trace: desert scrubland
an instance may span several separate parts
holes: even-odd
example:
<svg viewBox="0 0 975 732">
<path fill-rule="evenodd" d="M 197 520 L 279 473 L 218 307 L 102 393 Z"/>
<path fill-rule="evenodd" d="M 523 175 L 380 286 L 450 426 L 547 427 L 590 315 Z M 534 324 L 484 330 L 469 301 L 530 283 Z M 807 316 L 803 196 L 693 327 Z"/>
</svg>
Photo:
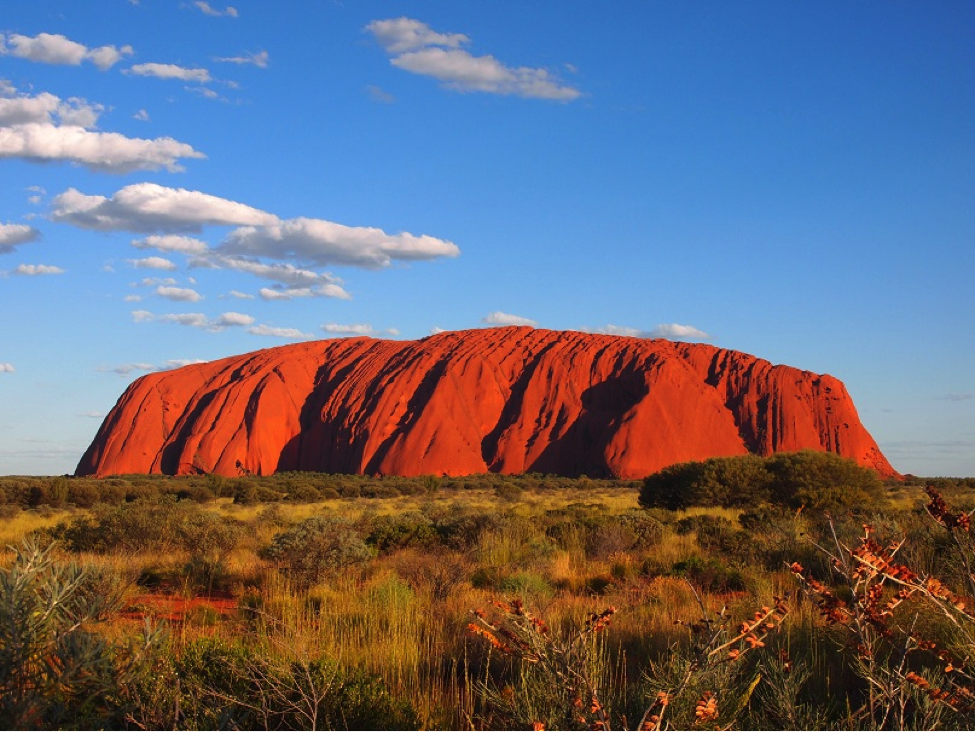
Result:
<svg viewBox="0 0 975 732">
<path fill-rule="evenodd" d="M 771 462 L 751 457 L 678 466 L 641 481 L 570 479 L 543 475 L 392 478 L 292 473 L 257 478 L 118 476 L 105 479 L 0 477 L 3 555 L 0 660 L 0 723 L 9 728 L 448 728 L 452 729 L 565 728 L 913 729 L 966 727 L 975 722 L 975 635 L 971 480 L 881 480 L 869 470 L 831 458 L 799 452 Z M 743 498 L 722 488 L 743 481 L 759 488 Z"/>
</svg>

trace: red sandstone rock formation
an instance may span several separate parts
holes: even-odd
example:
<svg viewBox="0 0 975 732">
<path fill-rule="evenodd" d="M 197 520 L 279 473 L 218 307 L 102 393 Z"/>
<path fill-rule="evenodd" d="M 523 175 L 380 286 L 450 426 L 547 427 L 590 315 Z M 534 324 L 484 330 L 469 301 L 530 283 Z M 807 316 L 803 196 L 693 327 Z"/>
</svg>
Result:
<svg viewBox="0 0 975 732">
<path fill-rule="evenodd" d="M 126 389 L 77 467 L 79 476 L 133 473 L 259 475 L 288 470 L 405 475 L 545 472 L 573 476 L 583 474 L 639 478 L 673 463 L 717 456 L 811 449 L 835 452 L 888 475 L 896 474 L 862 424 L 843 384 L 833 377 L 773 364 L 752 356 L 707 345 L 525 328 L 501 328 L 443 333 L 414 342 L 352 338 L 293 344 L 145 376 Z"/>
</svg>

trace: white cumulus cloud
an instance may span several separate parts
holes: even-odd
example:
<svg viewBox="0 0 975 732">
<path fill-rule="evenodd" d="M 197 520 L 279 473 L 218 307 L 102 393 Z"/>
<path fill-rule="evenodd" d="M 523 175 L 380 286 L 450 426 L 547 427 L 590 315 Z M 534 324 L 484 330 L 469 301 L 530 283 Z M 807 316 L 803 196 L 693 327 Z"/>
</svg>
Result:
<svg viewBox="0 0 975 732">
<path fill-rule="evenodd" d="M 162 257 L 153 256 L 139 259 L 131 259 L 127 261 L 135 268 L 141 268 L 165 270 L 173 270 L 177 269 L 177 265 L 172 261 Z"/>
<path fill-rule="evenodd" d="M 464 92 L 475 91 L 561 101 L 570 101 L 582 95 L 579 90 L 562 83 L 548 69 L 506 65 L 490 55 L 475 56 L 460 47 L 469 43 L 470 39 L 462 34 L 445 34 L 436 32 L 423 22 L 413 19 L 403 17 L 395 19 L 379 20 L 369 23 L 366 27 L 392 56 L 391 64 L 409 72 L 438 79 L 448 89 Z"/>
<path fill-rule="evenodd" d="M 397 54 L 429 46 L 441 46 L 455 48 L 470 42 L 470 38 L 463 34 L 444 34 L 435 32 L 426 24 L 420 21 L 404 17 L 373 21 L 366 26 L 366 30 L 372 33 L 388 52 Z"/>
<path fill-rule="evenodd" d="M 659 324 L 648 334 L 653 338 L 663 338 L 675 340 L 708 340 L 712 337 L 707 333 L 693 326 L 673 323 L 669 324 Z"/>
<path fill-rule="evenodd" d="M 0 158 L 18 158 L 33 162 L 66 162 L 83 166 L 98 172 L 125 173 L 141 170 L 182 170 L 179 160 L 206 157 L 189 145 L 168 137 L 152 139 L 131 138 L 119 133 L 93 130 L 104 107 L 78 98 L 63 100 L 53 94 L 43 93 L 33 96 L 8 94 L 0 98 Z"/>
<path fill-rule="evenodd" d="M 35 241 L 39 238 L 40 232 L 32 226 L 20 224 L 0 224 L 0 254 L 13 252 L 18 245 Z"/>
<path fill-rule="evenodd" d="M 0 362 L 0 373 L 15 373 L 15 367 L 11 363 L 7 362 Z"/>
<path fill-rule="evenodd" d="M 267 257 L 275 259 L 291 259 L 323 265 L 347 265 L 370 268 L 388 267 L 394 260 L 425 260 L 441 257 L 456 257 L 460 249 L 452 242 L 425 235 L 415 235 L 405 232 L 390 235 L 377 227 L 351 227 L 321 219 L 297 218 L 270 225 L 241 227 L 232 232 L 218 249 L 224 253 Z"/>
<path fill-rule="evenodd" d="M 376 332 L 370 324 L 349 324 L 327 323 L 322 325 L 322 330 L 327 333 L 335 335 L 368 336 L 373 336 Z"/>
<path fill-rule="evenodd" d="M 254 317 L 241 313 L 232 311 L 221 314 L 214 322 L 215 325 L 222 327 L 247 326 L 252 325 L 255 321 Z"/>
<path fill-rule="evenodd" d="M 482 319 L 482 323 L 492 326 L 526 326 L 535 327 L 539 324 L 531 319 L 524 317 L 499 311 L 495 311 L 490 313 Z"/>
<path fill-rule="evenodd" d="M 158 286 L 155 291 L 158 296 L 174 301 L 192 302 L 196 302 L 204 298 L 198 292 L 190 288 L 183 288 L 168 286 Z"/>
<path fill-rule="evenodd" d="M 102 70 L 109 69 L 124 57 L 133 54 L 132 46 L 126 45 L 121 47 L 111 46 L 103 46 L 91 49 L 60 34 L 41 33 L 33 37 L 16 34 L 8 34 L 0 35 L 0 52 L 35 62 L 62 65 L 79 65 L 84 61 L 89 61 Z"/>
<path fill-rule="evenodd" d="M 72 187 L 55 197 L 52 203 L 52 220 L 77 226 L 81 228 L 105 231 L 125 230 L 137 232 L 198 232 L 206 225 L 256 225 L 277 223 L 277 217 L 246 205 L 197 191 L 171 188 L 148 182 L 129 185 L 116 192 L 111 198 L 85 195 Z"/>
</svg>

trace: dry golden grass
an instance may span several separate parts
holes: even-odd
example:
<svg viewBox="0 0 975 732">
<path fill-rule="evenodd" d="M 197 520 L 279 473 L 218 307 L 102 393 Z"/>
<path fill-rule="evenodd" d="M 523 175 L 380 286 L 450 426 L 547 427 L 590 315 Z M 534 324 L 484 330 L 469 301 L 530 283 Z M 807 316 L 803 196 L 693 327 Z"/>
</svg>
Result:
<svg viewBox="0 0 975 732">
<path fill-rule="evenodd" d="M 379 499 L 337 499 L 317 502 L 239 505 L 224 497 L 203 507 L 247 526 L 240 544 L 225 559 L 228 586 L 246 605 L 233 620 L 191 617 L 173 627 L 174 649 L 211 634 L 231 640 L 243 638 L 270 654 L 300 658 L 325 656 L 345 668 L 358 668 L 383 678 L 394 695 L 409 699 L 426 728 L 468 728 L 474 723 L 475 675 L 488 669 L 486 649 L 465 630 L 472 610 L 513 592 L 502 582 L 516 574 L 538 583 L 525 593 L 553 629 L 578 625 L 587 614 L 616 606 L 607 654 L 616 685 L 637 680 L 651 659 L 664 657 L 675 643 L 686 640 L 686 632 L 674 620 L 700 620 L 700 600 L 714 613 L 726 604 L 743 617 L 778 596 L 795 596 L 796 580 L 785 570 L 751 579 L 747 592 L 695 595 L 687 581 L 670 575 L 675 564 L 706 555 L 693 533 L 678 535 L 672 525 L 665 526 L 662 540 L 645 549 L 593 548 L 582 525 L 560 524 L 557 541 L 545 533 L 542 516 L 571 504 L 593 505 L 590 515 L 618 515 L 638 506 L 636 489 L 549 489 L 510 495 L 482 488 Z M 515 516 L 504 528 L 484 531 L 466 553 L 440 546 L 435 550 L 407 549 L 377 558 L 363 571 L 350 571 L 302 592 L 256 554 L 284 528 L 316 515 L 337 515 L 357 522 L 367 515 L 450 510 L 454 505 L 467 511 Z M 191 594 L 193 587 L 179 585 L 189 553 L 148 553 L 136 555 L 84 555 L 76 558 L 110 567 L 125 578 L 153 572 L 177 579 L 170 589 Z M 823 669 L 828 665 L 828 651 L 821 641 L 822 620 L 808 602 L 797 602 L 783 628 L 783 642 L 799 647 Z M 63 511 L 40 513 L 26 511 L 0 524 L 0 537 L 6 545 L 16 543 L 32 531 L 53 526 L 77 513 Z M 674 520 L 708 513 L 736 523 L 741 511 L 730 509 L 693 509 L 673 515 Z M 452 561 L 461 575 L 448 589 L 434 570 Z M 477 569 L 496 568 L 499 575 L 476 588 L 470 583 Z M 116 633 L 131 632 L 131 625 L 118 624 Z"/>
</svg>

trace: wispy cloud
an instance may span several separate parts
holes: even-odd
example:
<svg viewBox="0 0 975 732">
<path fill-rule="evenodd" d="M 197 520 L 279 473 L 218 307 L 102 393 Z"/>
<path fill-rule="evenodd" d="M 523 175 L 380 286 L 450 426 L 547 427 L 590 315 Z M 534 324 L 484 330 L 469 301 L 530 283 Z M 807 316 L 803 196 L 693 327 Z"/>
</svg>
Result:
<svg viewBox="0 0 975 732">
<path fill-rule="evenodd" d="M 225 17 L 238 18 L 238 12 L 236 8 L 232 6 L 226 6 L 224 10 L 220 10 L 211 6 L 209 3 L 202 0 L 196 0 L 191 4 L 206 15 L 213 17 Z"/>
<path fill-rule="evenodd" d="M 609 324 L 600 328 L 590 331 L 583 329 L 587 331 L 607 335 L 612 335 L 630 337 L 644 338 L 651 337 L 648 332 L 636 328 Z"/>
<path fill-rule="evenodd" d="M 220 332 L 229 327 L 238 327 L 249 326 L 255 322 L 254 318 L 245 314 L 231 311 L 223 313 L 215 318 L 211 318 L 202 313 L 178 313 L 156 314 L 146 310 L 138 310 L 130 312 L 134 322 L 141 323 L 156 322 L 171 323 L 200 329 L 212 332 Z"/>
<path fill-rule="evenodd" d="M 160 365 L 142 362 L 128 363 L 112 367 L 101 367 L 99 371 L 116 373 L 120 376 L 126 376 L 134 372 L 154 372 L 170 370 L 193 364 L 205 363 L 204 359 L 171 359 Z M 88 413 L 86 416 L 97 417 L 99 413 Z"/>
<path fill-rule="evenodd" d="M 384 335 L 395 336 L 399 335 L 399 330 L 392 328 L 378 331 L 373 328 L 371 324 L 362 323 L 352 324 L 327 323 L 322 325 L 322 330 L 326 333 L 331 335 L 352 336 L 360 336 L 373 337 L 379 335 Z"/>
<path fill-rule="evenodd" d="M 16 34 L 0 34 L 0 53 L 6 54 L 35 62 L 60 65 L 79 65 L 85 61 L 90 62 L 103 71 L 110 68 L 125 57 L 133 55 L 133 48 L 128 45 L 119 47 L 107 45 L 95 48 L 89 48 L 60 34 L 41 33 L 33 37 Z"/>
<path fill-rule="evenodd" d="M 324 297 L 348 300 L 352 297 L 344 288 L 335 284 L 326 284 L 313 287 L 284 287 L 260 288 L 259 295 L 263 300 L 270 301 L 290 300 L 300 298 L 309 298 Z"/>
<path fill-rule="evenodd" d="M 649 339 L 650 338 L 658 338 L 674 340 L 709 340 L 713 337 L 701 330 L 692 326 L 676 324 L 660 324 L 650 330 L 645 330 L 632 327 L 610 324 L 594 329 L 582 328 L 582 332 L 591 332 L 600 334 Z"/>
<path fill-rule="evenodd" d="M 45 194 L 46 196 L 46 190 L 40 186 L 29 186 L 26 190 L 32 194 L 28 198 L 29 203 L 36 205 L 41 203 Z"/>
<path fill-rule="evenodd" d="M 374 101 L 385 104 L 390 104 L 395 102 L 395 97 L 391 94 L 380 87 L 375 85 L 367 85 L 366 91 L 370 98 Z"/>
<path fill-rule="evenodd" d="M 547 69 L 506 65 L 490 55 L 476 56 L 461 48 L 471 42 L 465 34 L 436 32 L 423 22 L 409 18 L 400 18 L 372 21 L 366 27 L 392 57 L 391 64 L 405 71 L 438 79 L 448 89 L 463 92 L 474 91 L 560 101 L 570 101 L 582 95 L 578 89 L 564 84 Z"/>
<path fill-rule="evenodd" d="M 524 326 L 537 327 L 537 321 L 521 316 L 500 311 L 495 311 L 490 313 L 482 319 L 482 323 L 492 326 Z"/>
<path fill-rule="evenodd" d="M 16 275 L 27 276 L 37 276 L 63 274 L 66 271 L 60 267 L 52 265 L 36 264 L 20 264 L 12 273 Z"/>
<path fill-rule="evenodd" d="M 131 66 L 122 73 L 147 77 L 152 77 L 165 80 L 177 80 L 204 84 L 213 80 L 207 68 L 190 68 L 168 63 L 143 63 Z"/>
<path fill-rule="evenodd" d="M 246 53 L 244 55 L 233 57 L 214 57 L 213 60 L 217 62 L 227 63 L 231 63 L 239 65 L 252 65 L 261 68 L 267 68 L 269 64 L 269 55 L 266 49 L 258 52 Z"/>
<path fill-rule="evenodd" d="M 314 338 L 314 334 L 306 333 L 296 328 L 275 327 L 264 325 L 258 325 L 248 329 L 248 332 L 254 335 L 263 336 L 275 337 L 296 340 L 306 340 Z"/>
<path fill-rule="evenodd" d="M 966 401 L 975 398 L 975 394 L 965 392 L 967 393 L 950 393 L 936 397 L 936 399 L 940 400 L 956 402 Z"/>
<path fill-rule="evenodd" d="M 8 362 L 0 362 L 0 373 L 14 373 L 16 370 L 12 364 Z"/>
</svg>

